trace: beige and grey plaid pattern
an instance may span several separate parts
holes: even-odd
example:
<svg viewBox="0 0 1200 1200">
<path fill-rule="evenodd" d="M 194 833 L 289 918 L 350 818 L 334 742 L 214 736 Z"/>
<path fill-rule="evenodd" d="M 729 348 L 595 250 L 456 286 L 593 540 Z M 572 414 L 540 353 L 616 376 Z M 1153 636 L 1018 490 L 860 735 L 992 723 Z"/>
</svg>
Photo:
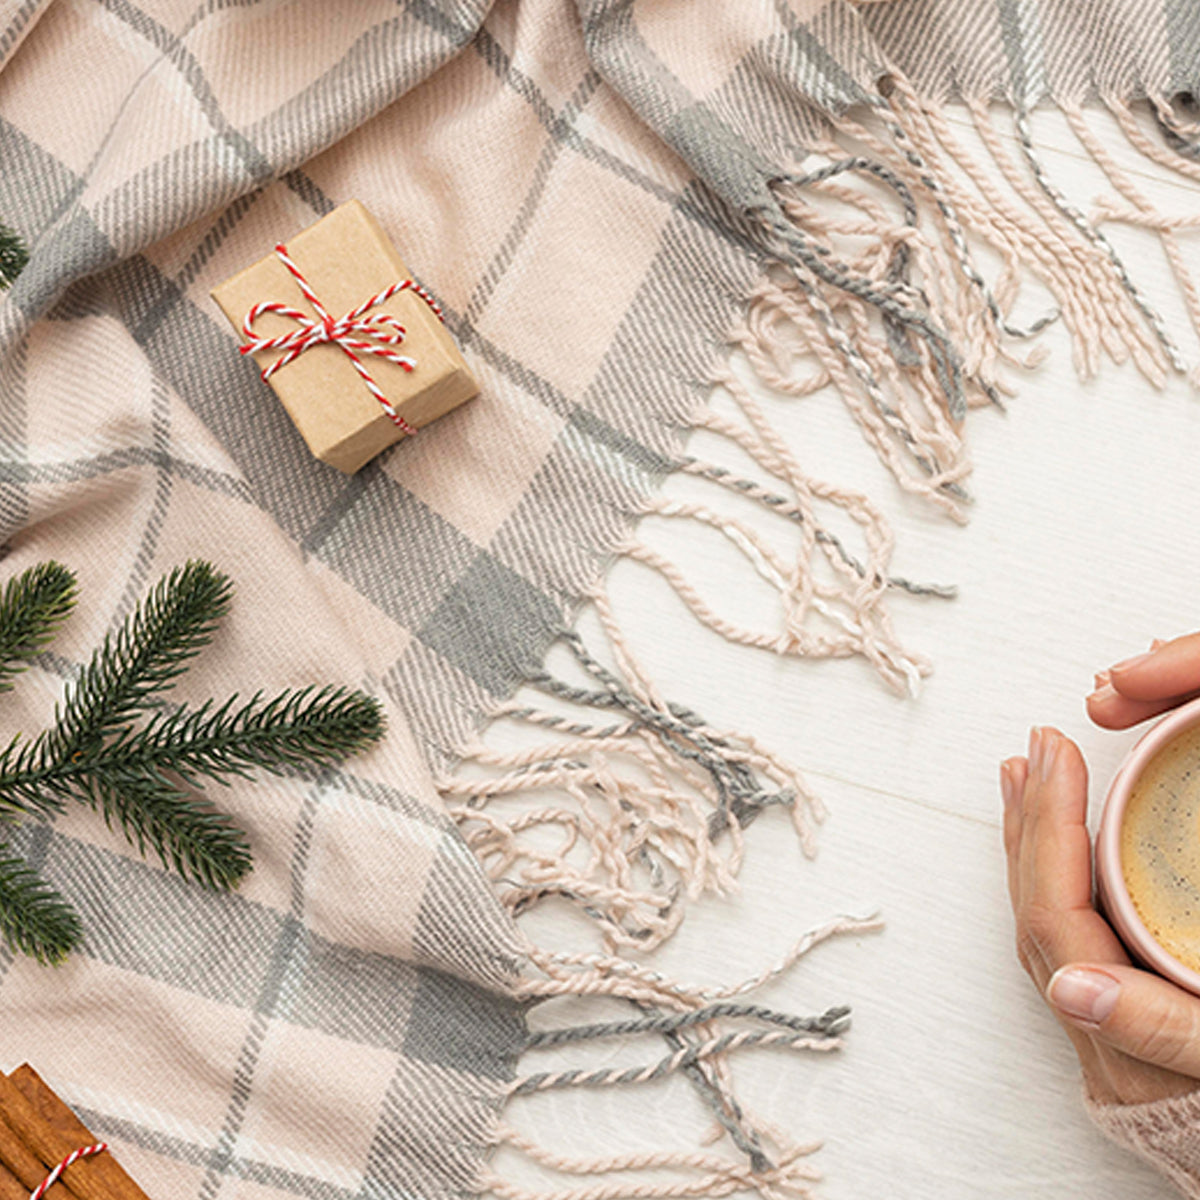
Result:
<svg viewBox="0 0 1200 1200">
<path fill-rule="evenodd" d="M 676 453 L 709 367 L 763 262 L 757 222 L 772 183 L 827 112 L 866 99 L 889 60 L 934 81 L 963 53 L 994 92 L 1035 97 L 1062 48 L 1039 44 L 1037 31 L 1070 26 L 1070 2 L 904 0 L 859 11 L 842 0 L 664 5 L 644 0 L 413 0 L 206 2 L 187 0 L 10 0 L 0 5 L 0 216 L 30 241 L 31 264 L 0 306 L 0 531 L 7 573 L 52 556 L 78 571 L 84 601 L 62 637 L 0 713 L 0 735 L 38 727 L 91 645 L 126 614 L 153 578 L 187 557 L 210 557 L 236 580 L 235 614 L 184 685 L 197 696 L 329 680 L 369 687 L 388 704 L 391 731 L 382 748 L 336 772 L 232 787 L 217 798 L 251 833 L 258 867 L 239 895 L 216 898 L 143 863 L 91 813 L 21 830 L 19 848 L 82 908 L 87 947 L 60 972 L 0 958 L 0 1059 L 31 1060 L 121 1154 L 154 1196 L 446 1196 L 470 1191 L 525 1028 L 511 988 L 523 965 L 521 942 L 437 800 L 431 775 L 541 658 Z M 441 303 L 482 387 L 481 396 L 349 479 L 313 460 L 208 297 L 209 287 L 351 196 L 364 200 Z M 1180 88 L 1196 68 L 1200 21 L 1190 0 L 1106 3 L 1151 44 L 1136 84 Z"/>
<path fill-rule="evenodd" d="M 892 4 L 869 5 L 862 10 L 862 21 L 874 39 L 881 57 L 900 68 L 923 96 L 935 102 L 955 97 L 1006 100 L 1024 109 L 1045 101 L 1074 106 L 1094 97 L 1124 101 L 1149 97 L 1166 100 L 1183 93 L 1193 94 L 1200 85 L 1200 7 L 1191 0 L 971 0 L 900 0 Z"/>
<path fill-rule="evenodd" d="M 321 776 L 235 786 L 216 797 L 251 833 L 257 868 L 238 896 L 216 898 L 142 862 L 90 813 L 23 830 L 17 846 L 79 905 L 89 931 L 85 951 L 57 973 L 6 957 L 0 965 L 0 1057 L 35 1062 L 155 1195 L 441 1196 L 469 1190 L 525 1025 L 510 990 L 521 963 L 521 942 L 438 801 L 430 777 L 491 704 L 534 667 L 673 452 L 719 338 L 759 269 L 742 233 L 601 79 L 583 54 L 575 10 L 555 2 L 482 6 L 426 3 L 204 5 L 63 0 L 10 17 L 26 34 L 0 73 L 0 213 L 31 242 L 32 262 L 0 310 L 0 511 L 8 572 L 53 555 L 79 572 L 83 602 L 66 631 L 0 716 L 4 729 L 36 729 L 81 658 L 159 574 L 190 555 L 211 558 L 236 580 L 234 613 L 185 684 L 196 696 L 330 679 L 368 687 L 388 704 L 391 731 L 380 750 Z M 366 202 L 440 301 L 482 387 L 482 396 L 349 479 L 313 460 L 207 295 L 211 286 L 350 196 Z"/>
</svg>

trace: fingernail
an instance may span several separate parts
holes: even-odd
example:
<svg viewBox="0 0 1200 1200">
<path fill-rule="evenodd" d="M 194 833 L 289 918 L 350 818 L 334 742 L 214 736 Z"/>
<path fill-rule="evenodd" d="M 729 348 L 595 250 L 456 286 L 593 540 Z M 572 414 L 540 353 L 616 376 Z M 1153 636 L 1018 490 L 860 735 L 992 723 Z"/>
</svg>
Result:
<svg viewBox="0 0 1200 1200">
<path fill-rule="evenodd" d="M 1154 651 L 1149 651 L 1121 661 L 1113 665 L 1109 670 L 1116 671 L 1121 671 L 1131 669 L 1150 659 L 1153 655 Z"/>
<path fill-rule="evenodd" d="M 1094 688 L 1098 691 L 1111 684 L 1111 679 L 1109 671 L 1103 670 L 1094 674 Z"/>
<path fill-rule="evenodd" d="M 1167 644 L 1167 640 L 1156 638 L 1151 641 L 1150 651 L 1155 652 Z"/>
<path fill-rule="evenodd" d="M 1053 1005 L 1066 1016 L 1076 1020 L 1099 1025 L 1111 1014 L 1118 1000 L 1120 985 L 1117 980 L 1104 972 L 1065 966 L 1054 973 L 1047 986 L 1047 996 Z"/>
<path fill-rule="evenodd" d="M 1056 760 L 1060 740 L 1057 734 L 1049 730 L 1044 730 L 1041 742 L 1041 754 L 1038 769 L 1038 774 L 1041 781 L 1046 781 L 1052 776 Z"/>
<path fill-rule="evenodd" d="M 1101 703 L 1106 702 L 1116 696 L 1116 691 L 1111 684 L 1105 683 L 1099 687 L 1087 697 L 1087 701 Z"/>
<path fill-rule="evenodd" d="M 1006 761 L 1001 764 L 1000 771 L 1000 785 L 1005 808 L 1011 808 L 1015 802 L 1015 785 L 1012 774 L 1010 763 Z"/>
<path fill-rule="evenodd" d="M 1042 757 L 1043 737 L 1043 731 L 1041 727 L 1033 727 L 1030 732 L 1028 756 L 1029 772 L 1031 776 L 1040 777 L 1040 766 Z"/>
</svg>

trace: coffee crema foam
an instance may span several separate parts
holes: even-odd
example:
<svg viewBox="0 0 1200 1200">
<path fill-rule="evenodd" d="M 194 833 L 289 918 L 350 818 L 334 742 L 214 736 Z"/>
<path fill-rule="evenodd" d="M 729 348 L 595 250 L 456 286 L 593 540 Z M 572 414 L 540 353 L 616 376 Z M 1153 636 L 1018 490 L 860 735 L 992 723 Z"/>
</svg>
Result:
<svg viewBox="0 0 1200 1200">
<path fill-rule="evenodd" d="M 1124 880 L 1135 909 L 1152 937 L 1173 957 L 1192 970 L 1200 973 L 1200 726 L 1183 732 L 1156 753 L 1134 783 L 1121 825 L 1120 856 Z"/>
</svg>

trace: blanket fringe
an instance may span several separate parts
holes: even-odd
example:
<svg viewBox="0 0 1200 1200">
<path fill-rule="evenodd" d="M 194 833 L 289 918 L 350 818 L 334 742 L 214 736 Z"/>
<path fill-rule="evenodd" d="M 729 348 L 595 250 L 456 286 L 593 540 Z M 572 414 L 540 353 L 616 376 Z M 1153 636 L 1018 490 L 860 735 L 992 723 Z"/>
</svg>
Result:
<svg viewBox="0 0 1200 1200">
<path fill-rule="evenodd" d="M 970 407 L 1004 403 L 1008 369 L 1035 367 L 1045 356 L 1041 345 L 1019 353 L 1015 346 L 1060 319 L 1071 337 L 1075 368 L 1083 379 L 1096 375 L 1101 357 L 1134 364 L 1156 388 L 1174 371 L 1200 387 L 1200 368 L 1189 362 L 1163 316 L 1105 231 L 1105 225 L 1135 225 L 1156 234 L 1194 331 L 1200 334 L 1200 292 L 1182 256 L 1178 235 L 1197 226 L 1195 217 L 1161 213 L 1079 106 L 1061 106 L 1082 154 L 1103 173 L 1116 195 L 1097 199 L 1089 213 L 1069 199 L 1034 146 L 1028 113 L 1014 109 L 1011 132 L 1000 129 L 994 105 L 979 99 L 964 105 L 978 145 L 970 149 L 941 104 L 921 98 L 900 72 L 888 75 L 873 106 L 834 118 L 803 167 L 775 180 L 778 208 L 763 216 L 769 243 L 778 261 L 750 299 L 749 319 L 733 336 L 765 384 L 789 396 L 809 396 L 831 386 L 857 422 L 865 438 L 901 486 L 957 520 L 965 519 L 969 466 L 960 425 Z M 1110 98 L 1105 105 L 1128 147 L 1155 173 L 1200 180 L 1196 129 L 1161 99 L 1146 106 L 1157 128 L 1129 105 Z M 1054 307 L 1022 328 L 1012 318 L 1024 282 L 1037 280 L 1052 295 Z M 996 280 L 988 283 L 976 261 L 981 251 L 1000 261 Z M 800 360 L 813 364 L 807 374 L 798 374 Z"/>
<path fill-rule="evenodd" d="M 815 1195 L 811 1185 L 821 1179 L 820 1171 L 803 1159 L 820 1148 L 821 1142 L 793 1143 L 783 1139 L 775 1145 L 774 1162 L 761 1171 L 749 1164 L 702 1151 L 640 1152 L 581 1160 L 549 1151 L 505 1125 L 500 1127 L 495 1144 L 514 1148 L 539 1165 L 563 1175 L 595 1178 L 602 1181 L 588 1185 L 542 1190 L 519 1187 L 493 1174 L 484 1178 L 485 1191 L 504 1200 L 673 1200 L 688 1197 L 718 1197 L 751 1190 L 769 1200 L 786 1195 L 804 1200 Z M 673 1178 L 644 1178 L 645 1173 L 666 1170 L 673 1172 Z M 642 1172 L 643 1178 L 620 1178 L 624 1173 Z"/>
<path fill-rule="evenodd" d="M 809 475 L 772 418 L 773 407 L 835 396 L 900 488 L 958 523 L 967 519 L 971 465 L 962 425 L 972 407 L 1003 407 L 1013 371 L 1037 367 L 1046 348 L 1028 341 L 1061 320 L 1080 376 L 1092 377 L 1104 358 L 1131 363 L 1156 387 L 1174 373 L 1200 381 L 1166 319 L 1109 236 L 1110 226 L 1136 226 L 1157 236 L 1193 329 L 1200 335 L 1200 292 L 1184 262 L 1178 241 L 1200 218 L 1161 212 L 1080 107 L 1062 107 L 1079 148 L 1114 190 L 1086 210 L 1062 189 L 1033 141 L 1027 112 L 1014 111 L 1009 132 L 989 102 L 966 102 L 958 125 L 895 72 L 868 108 L 836 117 L 806 163 L 771 182 L 777 207 L 760 215 L 773 257 L 728 340 L 739 354 L 708 377 L 709 395 L 689 422 L 711 457 L 681 454 L 671 465 L 679 486 L 647 499 L 639 516 L 700 526 L 723 538 L 779 599 L 779 623 L 758 629 L 733 621 L 653 541 L 653 525 L 642 525 L 615 548 L 618 556 L 654 571 L 702 624 L 732 643 L 795 658 L 863 657 L 890 689 L 915 695 L 931 664 L 900 641 L 889 610 L 896 597 L 952 598 L 956 589 L 894 572 L 895 539 L 880 509 L 866 494 Z M 494 1146 L 524 1157 L 547 1182 L 543 1190 L 515 1185 L 493 1168 L 479 1190 L 507 1200 L 649 1200 L 755 1191 L 767 1199 L 813 1196 L 815 1143 L 797 1143 L 746 1110 L 734 1096 L 729 1057 L 752 1046 L 823 1054 L 841 1046 L 850 1010 L 838 1006 L 811 1018 L 784 1013 L 740 1000 L 830 937 L 880 928 L 879 918 L 839 917 L 805 934 L 780 962 L 743 984 L 721 988 L 677 982 L 640 960 L 676 933 L 689 901 L 735 891 L 747 825 L 770 807 L 786 812 L 807 855 L 826 810 L 800 774 L 744 732 L 715 728 L 687 706 L 664 699 L 635 658 L 601 587 L 588 597 L 608 641 L 607 666 L 574 631 L 560 637 L 575 681 L 545 670 L 527 681 L 540 701 L 512 701 L 494 714 L 515 731 L 503 751 L 481 738 L 463 750 L 461 765 L 440 785 L 465 836 L 515 917 L 551 902 L 564 903 L 591 924 L 602 948 L 578 953 L 534 947 L 518 995 L 530 1005 L 617 1002 L 635 1007 L 634 1017 L 542 1029 L 528 1035 L 529 1054 L 616 1038 L 661 1037 L 667 1053 L 626 1066 L 556 1064 L 521 1076 L 507 1088 L 511 1099 L 563 1088 L 632 1087 L 680 1074 L 695 1087 L 715 1119 L 708 1143 L 727 1135 L 740 1158 L 709 1150 L 637 1151 L 578 1159 L 546 1149 L 505 1123 L 496 1128 Z M 1146 114 L 1111 99 L 1105 103 L 1128 148 L 1156 168 L 1200 182 L 1200 126 L 1165 102 L 1150 102 Z M 1014 313 L 1030 280 L 1044 288 L 1052 306 L 1021 325 Z M 999 263 L 990 282 L 979 262 Z"/>
<path fill-rule="evenodd" d="M 780 1196 L 793 1196 L 804 1200 L 815 1195 L 811 1185 L 821 1178 L 819 1171 L 803 1159 L 820 1148 L 820 1143 L 780 1143 L 773 1166 L 757 1172 L 749 1164 L 701 1151 L 642 1152 L 587 1159 L 577 1159 L 551 1152 L 506 1126 L 500 1126 L 495 1145 L 513 1147 L 538 1164 L 563 1175 L 589 1177 L 619 1176 L 627 1172 L 674 1171 L 674 1178 L 609 1179 L 594 1184 L 540 1191 L 516 1186 L 492 1174 L 483 1180 L 487 1192 L 504 1200 L 673 1200 L 688 1197 L 720 1197 L 743 1191 L 755 1191 L 768 1200 Z"/>
<path fill-rule="evenodd" d="M 750 1048 L 822 1054 L 839 1050 L 850 1020 L 844 1005 L 807 1018 L 747 1002 L 741 998 L 779 977 L 811 950 L 832 938 L 880 929 L 879 917 L 838 917 L 805 933 L 780 960 L 757 975 L 732 986 L 718 987 L 678 981 L 634 959 L 659 947 L 680 926 L 688 899 L 732 893 L 744 854 L 744 829 L 767 809 L 782 809 L 809 855 L 826 808 L 800 774 L 745 733 L 715 728 L 687 706 L 663 698 L 633 654 L 602 588 L 590 598 L 601 629 L 607 634 L 609 667 L 572 631 L 560 637 L 574 680 L 545 670 L 528 681 L 541 703 L 510 702 L 494 714 L 518 736 L 519 748 L 500 750 L 481 739 L 464 749 L 461 766 L 438 784 L 469 845 L 497 885 L 502 900 L 517 917 L 550 902 L 565 903 L 592 923 L 602 949 L 583 953 L 528 947 L 531 972 L 517 987 L 518 997 L 534 1005 L 615 1002 L 634 1006 L 638 1016 L 540 1029 L 528 1034 L 525 1053 L 577 1051 L 602 1040 L 658 1037 L 666 1040 L 666 1055 L 628 1065 L 563 1066 L 528 1072 L 508 1085 L 508 1100 L 559 1089 L 633 1087 L 680 1075 L 695 1088 L 714 1120 L 714 1137 L 726 1136 L 741 1158 L 710 1152 L 633 1153 L 578 1160 L 544 1149 L 506 1124 L 497 1131 L 495 1145 L 521 1154 L 559 1181 L 544 1191 L 520 1187 L 494 1170 L 479 1183 L 479 1191 L 510 1200 L 575 1200 L 723 1195 L 752 1188 L 765 1197 L 807 1197 L 818 1174 L 808 1159 L 816 1143 L 796 1144 L 745 1110 L 734 1094 L 730 1059 Z"/>
<path fill-rule="evenodd" d="M 708 404 L 693 415 L 693 427 L 717 436 L 727 448 L 744 454 L 755 477 L 711 460 L 686 455 L 675 462 L 675 471 L 741 497 L 799 536 L 794 550 L 783 551 L 761 526 L 716 510 L 711 504 L 658 495 L 645 502 L 644 515 L 675 520 L 686 519 L 715 531 L 736 548 L 754 572 L 776 592 L 782 609 L 778 629 L 753 630 L 724 617 L 674 562 L 635 533 L 619 547 L 620 554 L 657 572 L 701 623 L 731 642 L 789 657 L 817 658 L 863 656 L 893 692 L 916 695 L 931 666 L 926 658 L 902 645 L 888 609 L 889 598 L 898 591 L 916 596 L 953 598 L 954 587 L 912 581 L 891 571 L 894 537 L 880 509 L 864 494 L 808 476 L 737 372 L 729 367 L 711 378 L 721 397 L 733 404 L 739 417 L 729 418 Z M 786 352 L 770 335 L 780 294 L 770 283 L 754 297 L 747 327 L 734 335 L 763 380 L 778 388 L 776 355 Z M 864 549 L 856 556 L 827 524 L 835 515 L 857 531 Z"/>
<path fill-rule="evenodd" d="M 743 857 L 743 828 L 767 807 L 785 809 L 806 853 L 813 853 L 815 825 L 824 819 L 825 807 L 800 774 L 745 733 L 715 729 L 687 706 L 664 700 L 635 659 L 616 622 L 607 594 L 600 588 L 592 595 L 595 609 L 610 639 L 618 671 L 605 667 L 574 632 L 560 638 L 586 683 L 573 683 L 543 671 L 528 684 L 559 709 L 512 701 L 495 710 L 495 717 L 517 726 L 553 734 L 521 749 L 501 751 L 481 739 L 462 749 L 462 767 L 438 785 L 468 844 L 498 886 L 502 902 L 517 916 L 552 898 L 564 899 L 596 924 L 606 949 L 656 949 L 678 928 L 687 899 L 731 893 Z"/>
<path fill-rule="evenodd" d="M 1125 205 L 1100 198 L 1090 214 L 1068 198 L 1035 146 L 1027 110 L 1012 109 L 1012 132 L 1007 137 L 996 121 L 999 108 L 979 98 L 965 105 L 982 153 L 968 149 L 939 104 L 921 98 L 899 72 L 889 75 L 884 123 L 891 136 L 891 145 L 849 118 L 840 130 L 878 153 L 933 210 L 942 198 L 952 207 L 961 231 L 1000 256 L 1003 266 L 995 291 L 1001 316 L 1010 311 L 1022 279 L 1037 278 L 1049 291 L 1071 336 L 1077 372 L 1086 379 L 1096 374 L 1102 353 L 1118 364 L 1131 359 L 1151 384 L 1161 388 L 1169 371 L 1196 378 L 1158 307 L 1153 303 L 1103 229 L 1102 224 L 1123 219 L 1156 231 L 1194 328 L 1200 333 L 1200 311 L 1196 288 L 1180 252 L 1176 235 L 1189 221 L 1160 214 L 1077 103 L 1059 105 L 1083 155 L 1100 170 Z M 1168 144 L 1156 142 L 1130 105 L 1110 97 L 1105 103 L 1128 147 L 1157 175 L 1200 179 L 1200 167 Z M 1166 102 L 1154 101 L 1145 107 L 1162 128 L 1178 123 Z M 965 238 L 943 219 L 945 232 L 969 261 Z M 919 170 L 903 150 L 914 146 L 925 169 Z M 1003 326 L 995 322 L 988 353 L 993 354 Z M 1015 140 L 1017 159 L 1006 142 Z M 971 344 L 958 335 L 957 345 Z"/>
<path fill-rule="evenodd" d="M 838 1051 L 849 1024 L 849 1009 L 841 1005 L 809 1018 L 731 999 L 765 985 L 815 947 L 838 934 L 871 932 L 883 926 L 877 916 L 863 918 L 841 917 L 805 934 L 781 961 L 754 978 L 728 988 L 682 984 L 626 958 L 591 954 L 575 955 L 530 951 L 545 978 L 525 980 L 521 993 L 528 997 L 610 996 L 630 1001 L 645 1015 L 636 1018 L 538 1030 L 527 1036 L 527 1052 L 614 1038 L 654 1035 L 665 1037 L 673 1052 L 649 1065 L 544 1071 L 518 1078 L 508 1089 L 509 1098 L 566 1087 L 592 1088 L 647 1083 L 681 1072 L 697 1089 L 716 1119 L 703 1144 L 710 1144 L 726 1133 L 745 1161 L 702 1151 L 636 1152 L 580 1160 L 548 1150 L 504 1123 L 497 1128 L 493 1145 L 511 1148 L 557 1176 L 585 1176 L 597 1181 L 589 1185 L 540 1191 L 518 1187 L 492 1171 L 481 1183 L 481 1190 L 509 1200 L 575 1200 L 723 1195 L 750 1189 L 765 1197 L 808 1197 L 820 1174 L 806 1159 L 821 1143 L 795 1143 L 774 1126 L 750 1114 L 734 1096 L 728 1056 L 747 1047 L 779 1047 L 817 1053 Z M 722 1029 L 730 1021 L 751 1023 L 751 1028 Z"/>
</svg>

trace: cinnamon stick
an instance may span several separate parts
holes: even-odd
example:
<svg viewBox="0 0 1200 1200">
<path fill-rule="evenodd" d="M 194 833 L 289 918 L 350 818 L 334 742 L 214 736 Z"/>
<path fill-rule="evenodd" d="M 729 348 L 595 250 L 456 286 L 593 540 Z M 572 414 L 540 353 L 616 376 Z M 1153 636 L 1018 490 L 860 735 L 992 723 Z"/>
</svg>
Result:
<svg viewBox="0 0 1200 1200">
<path fill-rule="evenodd" d="M 10 1176 L 16 1179 L 19 1185 L 23 1185 L 21 1200 L 28 1200 L 29 1195 L 45 1178 L 48 1173 L 48 1168 L 21 1138 L 7 1120 L 1 1104 L 0 1107 L 0 1162 Z M 46 1192 L 46 1200 L 77 1200 L 63 1182 L 58 1182 Z"/>
<path fill-rule="evenodd" d="M 0 1165 L 0 1200 L 28 1200 L 32 1188 L 24 1185 L 22 1181 L 6 1167 Z"/>
<path fill-rule="evenodd" d="M 15 1096 L 37 1123 L 41 1130 L 49 1131 L 50 1138 L 42 1142 L 53 1156 L 50 1166 L 57 1164 L 73 1150 L 95 1143 L 97 1139 L 29 1064 L 22 1064 L 7 1079 L 0 1073 L 0 1107 L 8 1114 L 10 1097 Z M 67 1172 L 71 1188 L 81 1200 L 150 1200 L 110 1153 L 106 1152 L 77 1162 Z M 42 1150 L 35 1146 L 40 1158 Z"/>
</svg>

